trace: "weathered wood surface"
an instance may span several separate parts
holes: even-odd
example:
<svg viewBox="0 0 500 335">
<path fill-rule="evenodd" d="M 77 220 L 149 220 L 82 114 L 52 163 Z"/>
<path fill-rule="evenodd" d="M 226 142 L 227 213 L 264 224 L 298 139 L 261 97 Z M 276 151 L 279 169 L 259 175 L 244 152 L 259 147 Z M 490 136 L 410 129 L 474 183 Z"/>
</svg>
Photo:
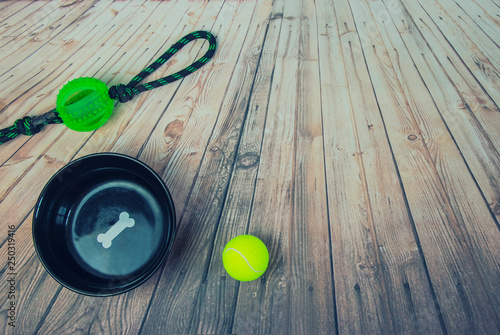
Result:
<svg viewBox="0 0 500 335">
<path fill-rule="evenodd" d="M 500 64 L 500 5 L 494 0 L 438 0 L 197 1 L 2 1 L 0 10 L 0 127 L 6 127 L 22 116 L 40 114 L 53 108 L 59 88 L 70 79 L 87 75 L 98 78 L 110 85 L 127 82 L 183 35 L 202 28 L 216 34 L 219 48 L 213 60 L 185 79 L 142 94 L 125 104 L 118 104 L 111 120 L 95 132 L 79 133 L 54 124 L 32 137 L 20 136 L 0 146 L 0 281 L 5 284 L 0 296 L 0 332 L 18 334 L 488 334 L 500 333 Z M 117 152 L 137 157 L 158 172 L 172 193 L 178 215 L 178 234 L 168 259 L 154 276 L 135 290 L 114 297 L 96 298 L 79 295 L 60 286 L 44 269 L 34 251 L 31 233 L 32 208 L 43 186 L 56 171 L 75 158 L 98 152 Z M 240 283 L 226 275 L 220 253 L 229 239 L 246 232 L 260 237 L 267 244 L 271 257 L 268 272 L 255 282 Z M 193 42 L 150 77 L 157 78 L 185 67 L 207 48 L 203 41 Z M 8 225 L 15 225 L 16 299 L 9 298 Z M 15 328 L 10 325 L 6 310 L 14 300 L 16 305 Z"/>
</svg>

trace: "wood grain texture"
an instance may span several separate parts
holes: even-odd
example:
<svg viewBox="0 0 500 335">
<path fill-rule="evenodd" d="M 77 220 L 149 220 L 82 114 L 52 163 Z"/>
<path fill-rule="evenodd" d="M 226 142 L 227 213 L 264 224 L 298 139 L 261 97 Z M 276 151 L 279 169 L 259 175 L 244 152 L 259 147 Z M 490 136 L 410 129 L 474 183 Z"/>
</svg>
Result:
<svg viewBox="0 0 500 335">
<path fill-rule="evenodd" d="M 31 57 L 39 49 L 54 39 L 74 22 L 80 19 L 80 17 L 96 3 L 92 1 L 82 2 L 74 2 L 64 5 L 59 1 L 51 1 L 47 2 L 33 3 L 29 6 L 30 12 L 15 24 L 10 25 L 7 21 L 2 32 L 3 38 L 0 47 L 0 56 L 4 58 L 15 55 L 19 63 L 13 66 L 18 66 Z M 25 43 L 28 38 L 29 43 Z M 15 15 L 18 17 L 19 13 Z"/>
<path fill-rule="evenodd" d="M 456 52 L 495 102 L 497 106 L 500 105 L 500 99 L 499 94 L 500 90 L 499 81 L 498 82 L 500 64 L 498 64 L 498 57 L 499 49 L 483 32 L 476 28 L 471 31 L 459 20 L 457 15 L 450 14 L 447 9 L 443 5 L 436 2 L 420 1 L 419 3 L 442 33 L 447 42 L 453 45 Z"/>
<path fill-rule="evenodd" d="M 433 23 L 421 7 L 411 2 L 405 2 L 404 6 L 412 17 L 423 37 L 437 60 L 451 83 L 459 95 L 459 101 L 448 100 L 454 96 L 452 92 L 445 93 L 441 96 L 435 96 L 443 90 L 437 88 L 434 83 L 443 81 L 435 78 L 427 80 L 424 66 L 420 71 L 435 98 L 434 99 L 452 133 L 458 126 L 470 129 L 460 129 L 469 136 L 465 136 L 460 132 L 454 132 L 455 141 L 459 144 L 463 154 L 467 157 L 467 161 L 489 204 L 492 211 L 498 219 L 499 212 L 498 179 L 499 174 L 495 170 L 499 166 L 495 162 L 498 156 L 500 140 L 498 130 L 500 126 L 498 121 L 499 115 L 497 106 L 475 77 L 469 75 L 469 69 L 463 65 L 462 61 L 454 50 L 433 27 Z M 431 57 L 426 57 L 425 62 L 434 69 L 435 73 L 440 73 L 433 63 Z M 470 149 L 478 159 L 473 159 L 469 154 Z M 464 124 L 458 117 L 467 118 Z M 459 113 L 450 108 L 455 105 Z M 407 42 L 410 48 L 413 44 Z M 415 41 L 421 41 L 418 37 Z M 419 61 L 418 56 L 415 62 Z M 480 166 L 476 167 L 479 162 Z"/>
<path fill-rule="evenodd" d="M 256 1 L 244 3 L 225 3 L 219 15 L 220 19 L 215 25 L 221 24 L 221 30 L 218 34 L 221 40 L 221 52 L 214 60 L 214 69 L 219 78 L 208 95 L 210 99 L 203 96 L 194 102 L 193 111 L 183 126 L 182 136 L 188 147 L 178 146 L 165 170 L 180 188 L 184 182 L 193 187 L 180 192 L 182 197 L 186 197 L 186 207 L 180 209 L 179 231 L 176 243 L 181 243 L 179 248 L 169 257 L 169 266 L 158 285 L 158 290 L 173 292 L 168 296 L 156 296 L 151 305 L 151 311 L 145 321 L 143 329 L 144 333 L 155 333 L 164 326 L 178 333 L 196 333 L 198 327 L 203 325 L 215 333 L 226 333 L 230 327 L 231 309 L 231 296 L 234 291 L 234 282 L 226 289 L 224 279 L 220 279 L 220 274 L 210 275 L 210 262 L 212 257 L 218 257 L 222 249 L 215 247 L 215 238 L 222 209 L 225 201 L 230 175 L 233 169 L 236 147 L 239 138 L 249 96 L 239 94 L 251 88 L 257 62 L 249 62 L 248 55 L 254 50 L 256 41 L 261 45 L 268 13 L 265 6 L 256 8 Z M 190 174 L 182 176 L 173 171 L 185 171 L 196 160 L 199 171 L 192 171 L 195 181 L 189 180 Z M 220 292 L 216 291 L 217 297 L 206 296 L 208 287 L 220 287 Z M 214 316 L 215 310 L 209 305 L 205 306 L 205 300 L 213 304 L 219 300 L 218 314 Z M 224 48 L 233 44 L 232 40 L 242 44 L 237 48 Z M 234 17 L 225 22 L 229 17 L 225 11 L 233 11 Z M 200 323 L 200 319 L 205 319 L 207 323 Z M 219 113 L 210 113 L 216 109 Z"/>
<path fill-rule="evenodd" d="M 432 97 L 454 140 L 458 146 L 490 207 L 498 221 L 500 212 L 495 211 L 500 199 L 500 133 L 496 130 L 500 128 L 500 114 L 496 105 L 473 77 L 465 75 L 469 70 L 465 67 L 460 65 L 460 60 L 450 46 L 443 45 L 437 41 L 438 36 L 432 34 L 421 17 L 416 22 L 411 16 L 425 15 L 418 5 L 407 3 L 406 7 L 402 6 L 400 11 L 393 13 L 393 19 L 409 53 Z"/>
<path fill-rule="evenodd" d="M 500 19 L 498 16 L 499 11 L 498 8 L 494 7 L 491 2 L 486 1 L 482 2 L 477 2 L 471 1 L 461 2 L 455 1 L 458 7 L 483 31 L 498 47 L 500 44 Z"/>
<path fill-rule="evenodd" d="M 249 233 L 260 237 L 268 247 L 271 259 L 265 278 L 253 282 L 240 284 L 234 322 L 233 333 L 274 333 L 278 334 L 294 332 L 291 328 L 290 283 L 290 239 L 289 228 L 292 224 L 294 203 L 293 198 L 294 189 L 293 185 L 295 141 L 295 118 L 297 106 L 296 92 L 298 75 L 300 19 L 296 2 L 277 1 L 273 10 L 274 18 L 282 18 L 279 38 L 271 85 L 268 107 L 253 203 L 248 229 Z M 288 150 L 280 150 L 284 146 Z"/>
<path fill-rule="evenodd" d="M 429 112 L 433 105 L 425 88 L 414 68 L 405 63 L 405 50 L 397 47 L 391 39 L 389 23 L 383 22 L 374 30 L 364 33 L 371 38 L 372 45 L 364 48 L 368 66 L 377 78 L 385 78 L 385 82 L 375 83 L 374 88 L 377 96 L 392 96 L 392 99 L 378 100 L 412 214 L 431 279 L 438 275 L 439 283 L 433 282 L 437 298 L 446 309 L 456 309 L 453 315 L 462 315 L 463 322 L 449 320 L 448 315 L 444 317 L 445 327 L 459 333 L 478 330 L 485 333 L 497 331 L 498 325 L 493 316 L 498 313 L 490 308 L 498 305 L 491 286 L 498 276 L 498 243 L 498 228 L 478 193 L 471 196 L 471 190 L 477 190 L 459 153 L 437 114 Z M 362 1 L 350 1 L 358 29 L 363 31 L 375 11 Z M 471 309 L 469 301 L 474 300 L 481 296 L 482 300 Z M 477 255 L 487 265 L 479 265 L 475 259 Z M 450 171 L 464 171 L 459 177 Z M 428 206 L 439 203 L 439 207 Z M 420 84 L 421 90 L 414 87 Z M 480 273 L 487 270 L 486 276 Z M 437 229 L 438 233 L 430 233 Z M 369 4 L 376 5 L 376 1 Z"/>
<path fill-rule="evenodd" d="M 33 4 L 32 2 L 24 2 L 26 3 L 18 2 L 9 2 L 5 1 L 1 3 L 0 21 L 2 25 L 6 25 L 6 21 L 10 18 L 11 18 L 16 14 L 17 14 Z M 18 21 L 17 17 L 14 22 Z M 27 14 L 23 14 L 21 15 L 25 15 Z M 30 9 L 27 10 L 30 11 Z"/>
<path fill-rule="evenodd" d="M 294 136 L 295 143 L 293 187 L 293 207 L 292 218 L 288 231 L 290 243 L 289 248 L 290 260 L 288 286 L 291 293 L 288 307 L 290 320 L 296 320 L 292 326 L 282 333 L 295 334 L 324 334 L 333 332 L 336 328 L 336 316 L 333 298 L 332 262 L 330 257 L 326 257 L 331 251 L 328 221 L 327 203 L 322 200 L 326 198 L 325 167 L 321 90 L 318 42 L 318 26 L 316 8 L 312 2 L 302 2 L 293 15 L 300 19 L 300 34 L 298 50 L 299 56 L 296 93 L 297 104 L 296 108 Z M 284 14 L 289 15 L 285 9 Z"/>
<path fill-rule="evenodd" d="M 281 15 L 270 14 L 271 19 L 267 27 L 265 39 L 255 80 L 253 85 L 251 98 L 249 102 L 245 124 L 240 141 L 235 163 L 234 172 L 231 178 L 225 207 L 221 217 L 220 225 L 217 234 L 216 241 L 217 245 L 216 250 L 222 250 L 224 244 L 232 238 L 239 235 L 250 233 L 265 238 L 249 226 L 255 194 L 256 182 L 263 150 L 262 143 L 268 111 L 271 82 L 274 75 L 274 66 L 277 55 L 278 44 L 281 27 Z M 257 285 L 252 285 L 252 291 L 246 291 L 249 295 L 239 291 L 239 284 L 226 275 L 224 279 L 226 288 L 236 284 L 238 289 L 235 293 L 232 319 L 229 327 L 230 333 L 241 332 L 257 332 L 262 322 L 268 315 L 262 305 L 262 294 L 265 281 L 261 279 Z M 210 268 L 212 275 L 217 276 L 224 272 L 221 258 L 213 256 Z M 275 10 L 282 12 L 282 8 L 277 8 L 280 2 L 276 2 L 271 12 L 277 14 Z M 243 315 L 236 313 L 236 309 L 248 311 Z M 218 318 L 217 313 L 212 313 L 213 317 Z M 246 286 L 251 283 L 241 283 Z"/>
<path fill-rule="evenodd" d="M 439 1 L 439 6 L 435 3 L 432 5 L 438 8 L 437 14 L 442 16 L 442 20 L 446 22 L 456 22 L 461 27 L 463 32 L 472 40 L 474 41 L 478 49 L 488 58 L 492 59 L 492 63 L 497 71 L 499 70 L 498 66 L 500 64 L 497 59 L 499 55 L 499 47 L 495 40 L 497 37 L 495 32 L 492 37 L 488 36 L 482 28 L 470 17 L 469 12 L 465 10 L 454 0 Z"/>
<path fill-rule="evenodd" d="M 281 30 L 272 82 L 256 187 L 256 194 L 250 220 L 249 232 L 267 238 L 275 262 L 270 264 L 270 273 L 258 283 L 250 285 L 240 285 L 234 331 L 244 333 L 276 333 L 285 334 L 308 333 L 327 333 L 335 331 L 335 312 L 332 300 L 331 262 L 329 256 L 329 245 L 326 204 L 316 200 L 325 196 L 323 168 L 318 64 L 315 13 L 313 4 L 281 3 L 276 2 L 272 15 L 273 21 L 280 21 Z M 292 90 L 296 90 L 296 96 L 286 103 L 281 97 Z M 287 154 L 274 144 L 282 142 L 290 148 Z M 294 247 L 300 239 L 303 246 L 300 251 Z M 282 292 L 291 292 L 282 298 Z M 246 313 L 248 309 L 256 312 Z M 288 85 L 280 85 L 284 81 Z"/>
<path fill-rule="evenodd" d="M 335 281 L 337 306 L 339 314 L 339 331 L 349 333 L 417 333 L 426 331 L 437 333 L 442 332 L 437 310 L 432 302 L 432 290 L 427 281 L 427 276 L 405 203 L 383 123 L 363 56 L 359 35 L 348 2 L 339 0 L 332 5 L 336 12 L 324 16 L 320 47 L 320 60 L 325 59 L 321 66 L 325 145 L 326 167 L 327 171 L 334 260 L 334 273 L 347 273 Z M 335 63 L 342 63 L 345 67 L 335 67 Z M 377 294 L 383 290 L 385 295 Z"/>
<path fill-rule="evenodd" d="M 190 327 L 189 333 L 232 333 L 233 320 L 236 303 L 238 283 L 224 274 L 221 255 L 225 245 L 232 237 L 245 233 L 253 192 L 255 173 L 258 167 L 259 159 L 257 148 L 242 154 L 237 152 L 238 147 L 247 146 L 241 132 L 248 131 L 247 123 L 256 117 L 260 122 L 265 114 L 265 107 L 260 111 L 255 111 L 255 99 L 252 103 L 249 98 L 260 91 L 262 86 L 269 90 L 269 77 L 262 78 L 262 68 L 258 69 L 260 63 L 270 55 L 263 56 L 266 47 L 263 42 L 268 36 L 268 17 L 271 3 L 256 7 L 249 29 L 221 107 L 220 115 L 208 145 L 210 150 L 205 159 L 213 162 L 208 166 L 225 193 L 222 198 L 219 221 L 216 227 L 212 253 L 204 275 L 202 284 L 196 298 L 196 303 Z M 218 205 L 218 201 L 212 203 L 212 207 Z M 254 132 L 262 131 L 260 127 Z M 211 181 L 208 179 L 203 183 Z"/>
<path fill-rule="evenodd" d="M 0 317 L 1 334 L 484 334 L 500 333 L 500 302 L 500 112 L 499 59 L 500 6 L 497 0 L 340 0 L 290 1 L 276 0 L 58 1 L 0 1 L 0 127 L 6 127 L 22 116 L 40 114 L 53 108 L 58 90 L 70 79 L 87 75 L 100 79 L 109 86 L 127 82 L 183 35 L 201 29 L 213 32 L 219 45 L 214 58 L 201 69 L 177 82 L 139 95 L 126 104 L 117 103 L 112 118 L 95 132 L 82 133 L 54 124 L 32 137 L 20 136 L 0 147 L 0 282 L 10 279 L 8 225 L 15 225 L 16 255 L 16 328 L 10 327 L 8 318 Z M 106 298 L 82 296 L 62 287 L 44 269 L 35 252 L 31 234 L 33 206 L 44 185 L 55 172 L 73 159 L 97 152 L 117 152 L 136 157 L 157 171 L 172 193 L 176 207 L 178 233 L 168 259 L 148 281 L 128 293 Z M 268 271 L 255 282 L 238 282 L 227 275 L 222 264 L 222 249 L 233 236 L 252 233 L 265 241 L 271 255 Z M 154 80 L 184 68 L 204 52 L 208 44 L 200 40 L 190 43 L 146 80 Z M 0 301 L 4 317 L 12 301 L 6 283 Z"/>
</svg>

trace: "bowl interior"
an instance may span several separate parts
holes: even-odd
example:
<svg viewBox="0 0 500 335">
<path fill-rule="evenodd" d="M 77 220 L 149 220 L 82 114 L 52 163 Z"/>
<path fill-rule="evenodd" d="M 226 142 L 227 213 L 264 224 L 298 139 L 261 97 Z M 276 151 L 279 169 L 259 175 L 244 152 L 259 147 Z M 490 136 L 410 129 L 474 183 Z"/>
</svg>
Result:
<svg viewBox="0 0 500 335">
<path fill-rule="evenodd" d="M 55 279 L 65 286 L 79 293 L 104 296 L 121 293 L 136 287 L 149 278 L 165 258 L 172 244 L 175 231 L 175 216 L 173 203 L 167 188 L 155 172 L 141 162 L 130 157 L 116 154 L 97 154 L 81 158 L 69 164 L 54 175 L 44 188 L 36 204 L 33 222 L 33 237 L 38 255 L 44 266 Z"/>
</svg>

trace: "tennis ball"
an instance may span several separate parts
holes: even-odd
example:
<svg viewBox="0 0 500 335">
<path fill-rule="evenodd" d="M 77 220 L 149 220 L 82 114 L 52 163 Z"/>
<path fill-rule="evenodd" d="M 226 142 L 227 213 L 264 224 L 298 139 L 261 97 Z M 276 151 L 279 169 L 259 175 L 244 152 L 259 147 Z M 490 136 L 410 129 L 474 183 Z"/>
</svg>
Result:
<svg viewBox="0 0 500 335">
<path fill-rule="evenodd" d="M 251 235 L 240 235 L 230 240 L 226 245 L 223 251 L 223 265 L 229 275 L 235 279 L 241 281 L 252 281 L 262 276 L 267 268 L 269 260 L 269 253 L 264 243 L 256 237 Z"/>
</svg>

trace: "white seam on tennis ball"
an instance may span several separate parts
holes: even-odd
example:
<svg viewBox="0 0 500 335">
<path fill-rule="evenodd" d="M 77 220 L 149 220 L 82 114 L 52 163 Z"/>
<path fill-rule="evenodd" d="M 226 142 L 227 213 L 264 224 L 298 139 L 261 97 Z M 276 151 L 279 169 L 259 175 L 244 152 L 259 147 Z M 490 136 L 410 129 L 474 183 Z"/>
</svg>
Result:
<svg viewBox="0 0 500 335">
<path fill-rule="evenodd" d="M 241 252 L 236 249 L 232 248 L 228 248 L 224 253 L 224 254 L 231 250 L 236 252 L 245 260 L 247 264 L 250 268 L 252 270 L 255 272 L 260 273 L 264 272 L 266 270 L 261 271 L 255 270 L 250 264 L 246 258 Z"/>
</svg>

